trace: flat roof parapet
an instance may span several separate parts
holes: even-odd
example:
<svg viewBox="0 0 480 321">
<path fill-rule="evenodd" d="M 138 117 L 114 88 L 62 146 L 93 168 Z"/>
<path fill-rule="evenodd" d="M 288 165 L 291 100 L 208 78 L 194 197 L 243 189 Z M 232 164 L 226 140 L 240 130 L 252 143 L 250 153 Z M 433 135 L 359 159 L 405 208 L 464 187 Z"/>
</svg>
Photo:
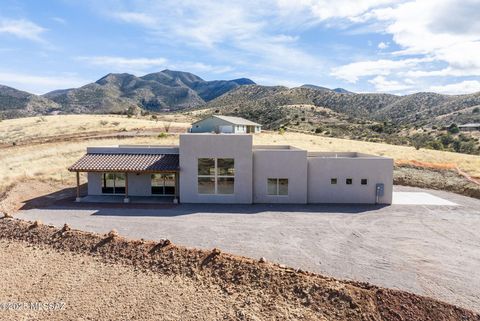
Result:
<svg viewBox="0 0 480 321">
<path fill-rule="evenodd" d="M 309 152 L 307 156 L 309 157 L 330 158 L 362 158 L 366 159 L 371 158 L 388 158 L 386 157 L 380 156 L 367 154 L 363 153 L 353 152 Z"/>
<path fill-rule="evenodd" d="M 179 147 L 167 145 L 163 146 L 159 145 L 121 145 L 117 146 L 107 146 L 87 147 L 87 154 L 151 154 L 155 155 L 160 154 L 179 154 Z"/>
<path fill-rule="evenodd" d="M 253 150 L 267 150 L 272 151 L 276 150 L 280 151 L 291 150 L 297 150 L 295 151 L 302 150 L 302 149 L 289 145 L 253 145 Z"/>
</svg>

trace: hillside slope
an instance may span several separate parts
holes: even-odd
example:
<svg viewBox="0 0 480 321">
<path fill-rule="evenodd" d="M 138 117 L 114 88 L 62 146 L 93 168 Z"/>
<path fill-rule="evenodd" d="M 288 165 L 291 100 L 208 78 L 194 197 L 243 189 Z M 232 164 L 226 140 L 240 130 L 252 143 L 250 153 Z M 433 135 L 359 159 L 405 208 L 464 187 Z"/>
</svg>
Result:
<svg viewBox="0 0 480 321">
<path fill-rule="evenodd" d="M 61 107 L 56 103 L 47 98 L 38 96 L 22 91 L 6 86 L 0 85 L 0 118 L 12 118 L 30 116 L 47 113 L 58 110 Z"/>
<path fill-rule="evenodd" d="M 109 74 L 95 82 L 82 87 L 61 91 L 56 91 L 45 94 L 44 96 L 60 104 L 65 112 L 82 113 L 88 112 L 95 113 L 122 112 L 129 108 L 141 109 L 155 111 L 176 110 L 204 105 L 208 101 L 244 84 L 253 84 L 252 80 L 246 79 L 207 81 L 191 73 L 177 71 L 165 70 L 160 72 L 150 74 L 140 77 L 125 73 L 121 74 Z"/>
<path fill-rule="evenodd" d="M 371 120 L 382 121 L 390 121 L 397 124 L 424 125 L 447 125 L 453 122 L 463 123 L 480 121 L 480 112 L 474 108 L 480 104 L 480 93 L 452 96 L 433 93 L 418 93 L 404 96 L 376 93 L 357 94 L 353 93 L 341 93 L 321 87 L 306 85 L 297 88 L 275 87 L 269 87 L 255 85 L 241 87 L 226 93 L 208 103 L 206 107 L 217 108 L 236 106 L 240 109 L 254 109 L 261 105 L 270 108 L 276 108 L 280 106 L 290 105 L 307 104 L 330 109 L 335 112 L 355 117 L 359 117 Z"/>
</svg>

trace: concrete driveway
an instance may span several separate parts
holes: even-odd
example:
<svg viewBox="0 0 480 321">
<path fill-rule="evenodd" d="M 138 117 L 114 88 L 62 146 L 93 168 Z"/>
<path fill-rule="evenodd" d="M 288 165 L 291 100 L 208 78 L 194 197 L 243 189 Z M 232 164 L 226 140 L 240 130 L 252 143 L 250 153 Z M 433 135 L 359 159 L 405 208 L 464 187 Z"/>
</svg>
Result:
<svg viewBox="0 0 480 321">
<path fill-rule="evenodd" d="M 16 217 L 31 220 L 40 220 L 45 223 L 60 226 L 67 223 L 74 228 L 96 232 L 105 233 L 114 228 L 121 234 L 133 238 L 153 239 L 168 238 L 175 243 L 191 247 L 210 248 L 217 247 L 231 253 L 257 258 L 264 257 L 269 260 L 339 278 L 359 280 L 386 287 L 400 289 L 435 298 L 480 312 L 480 200 L 445 192 L 395 186 L 396 191 L 411 193 L 410 197 L 400 196 L 400 204 L 385 207 L 366 205 L 362 206 L 318 205 L 299 206 L 291 205 L 190 205 L 166 206 L 159 208 L 115 208 L 95 205 L 79 207 L 74 205 L 62 206 L 58 205 L 43 209 L 32 209 L 19 212 Z"/>
</svg>

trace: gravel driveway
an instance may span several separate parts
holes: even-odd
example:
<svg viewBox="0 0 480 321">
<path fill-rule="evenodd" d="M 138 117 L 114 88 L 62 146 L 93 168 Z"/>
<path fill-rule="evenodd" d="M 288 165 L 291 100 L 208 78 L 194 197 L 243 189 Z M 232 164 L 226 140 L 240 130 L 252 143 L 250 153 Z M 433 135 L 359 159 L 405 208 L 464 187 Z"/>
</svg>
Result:
<svg viewBox="0 0 480 321">
<path fill-rule="evenodd" d="M 40 219 L 43 223 L 61 226 L 66 222 L 74 228 L 104 233 L 114 228 L 121 234 L 133 238 L 153 239 L 168 238 L 175 243 L 192 247 L 210 248 L 218 247 L 228 252 L 251 257 L 264 257 L 269 260 L 339 278 L 366 281 L 377 285 L 404 290 L 432 297 L 480 312 L 480 200 L 444 192 L 402 187 L 395 187 L 395 191 L 427 193 L 458 205 L 414 205 L 370 206 L 310 205 L 306 206 L 284 205 L 182 205 L 158 209 L 138 208 L 82 208 L 59 206 L 21 211 L 16 216 L 23 219 L 34 220 Z"/>
</svg>

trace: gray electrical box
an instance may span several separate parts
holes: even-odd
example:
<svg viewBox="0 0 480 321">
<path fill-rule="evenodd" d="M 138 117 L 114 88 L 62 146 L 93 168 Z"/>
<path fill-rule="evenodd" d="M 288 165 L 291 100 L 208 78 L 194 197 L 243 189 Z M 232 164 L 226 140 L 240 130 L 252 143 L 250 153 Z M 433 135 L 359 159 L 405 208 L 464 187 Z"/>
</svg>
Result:
<svg viewBox="0 0 480 321">
<path fill-rule="evenodd" d="M 376 186 L 376 196 L 383 196 L 384 194 L 384 184 L 382 183 L 377 183 Z"/>
</svg>

